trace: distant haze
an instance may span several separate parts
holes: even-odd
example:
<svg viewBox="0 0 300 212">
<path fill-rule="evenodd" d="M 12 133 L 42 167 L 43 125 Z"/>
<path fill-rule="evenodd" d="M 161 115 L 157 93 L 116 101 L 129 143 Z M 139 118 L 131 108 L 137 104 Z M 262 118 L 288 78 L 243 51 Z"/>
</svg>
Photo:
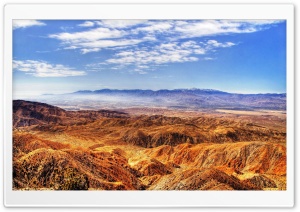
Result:
<svg viewBox="0 0 300 212">
<path fill-rule="evenodd" d="M 198 110 L 207 109 L 234 109 L 251 110 L 255 109 L 286 110 L 286 94 L 242 94 L 230 93 L 217 90 L 207 89 L 186 89 L 164 90 L 159 90 L 155 91 L 151 90 L 145 90 L 135 89 L 131 90 L 103 89 L 93 91 L 87 90 L 83 90 L 72 93 L 60 94 L 61 95 L 49 94 L 36 97 L 26 98 L 28 100 L 42 102 L 61 107 L 67 110 L 79 110 L 118 109 L 124 109 L 138 107 L 143 107 L 150 108 L 155 107 L 171 109 Z"/>
</svg>

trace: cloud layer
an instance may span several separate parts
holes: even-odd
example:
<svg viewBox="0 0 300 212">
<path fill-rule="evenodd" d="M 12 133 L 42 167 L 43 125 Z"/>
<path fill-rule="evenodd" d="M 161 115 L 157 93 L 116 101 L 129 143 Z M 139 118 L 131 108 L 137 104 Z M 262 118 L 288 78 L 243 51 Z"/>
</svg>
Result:
<svg viewBox="0 0 300 212">
<path fill-rule="evenodd" d="M 75 70 L 75 69 L 59 64 L 50 64 L 44 61 L 26 60 L 23 61 L 19 60 L 14 60 L 13 63 L 13 70 L 16 70 L 21 71 L 34 76 L 37 77 L 62 77 L 75 76 L 79 76 L 86 75 L 86 72 L 84 71 Z"/>
<path fill-rule="evenodd" d="M 281 21 L 275 20 L 171 20 L 87 20 L 74 26 L 71 30 L 47 35 L 48 38 L 58 40 L 60 44 L 60 49 L 79 52 L 82 54 L 96 53 L 105 50 L 110 50 L 112 55 L 107 59 L 101 60 L 97 63 L 93 64 L 87 64 L 86 69 L 91 68 L 96 72 L 98 67 L 109 69 L 117 70 L 130 67 L 130 70 L 144 75 L 155 67 L 172 63 L 195 62 L 201 60 L 215 60 L 216 58 L 210 53 L 218 51 L 221 48 L 230 48 L 239 44 L 229 40 L 227 41 L 218 41 L 218 36 L 245 33 L 252 33 L 270 28 Z M 86 75 L 85 71 L 76 70 L 66 66 L 58 64 L 50 64 L 44 61 L 29 60 L 19 61 L 15 60 L 13 64 L 15 70 L 22 71 L 37 77 L 56 77 L 77 76 Z M 13 25 L 14 29 L 46 25 L 45 23 L 35 20 L 14 20 Z"/>
<path fill-rule="evenodd" d="M 227 48 L 235 45 L 234 43 L 230 42 L 221 43 L 215 40 L 209 40 L 206 42 L 198 42 L 194 41 L 176 42 L 164 43 L 159 45 L 148 47 L 143 48 L 145 49 L 140 49 L 119 51 L 113 58 L 107 60 L 106 62 L 111 64 L 126 65 L 136 65 L 136 68 L 145 70 L 149 68 L 152 64 L 157 65 L 171 63 L 193 62 L 199 60 L 198 55 L 205 55 L 210 51 L 214 50 L 218 48 Z"/>
<path fill-rule="evenodd" d="M 235 20 L 213 20 L 185 21 L 164 20 L 160 21 L 132 20 L 105 20 L 101 21 L 85 21 L 78 25 L 82 29 L 77 32 L 67 32 L 52 34 L 48 37 L 60 40 L 66 49 L 80 49 L 82 53 L 101 51 L 101 49 L 114 47 L 135 45 L 142 42 L 155 41 L 159 38 L 160 42 L 175 40 L 212 36 L 225 35 L 223 34 L 251 33 L 266 29 L 275 24 L 281 22 L 277 20 L 249 20 L 245 21 Z M 83 31 L 82 28 L 89 28 Z M 89 49 L 93 49 L 90 52 Z"/>
<path fill-rule="evenodd" d="M 36 26 L 45 26 L 46 24 L 40 21 L 34 20 L 13 20 L 13 29 L 24 28 L 25 28 Z"/>
</svg>

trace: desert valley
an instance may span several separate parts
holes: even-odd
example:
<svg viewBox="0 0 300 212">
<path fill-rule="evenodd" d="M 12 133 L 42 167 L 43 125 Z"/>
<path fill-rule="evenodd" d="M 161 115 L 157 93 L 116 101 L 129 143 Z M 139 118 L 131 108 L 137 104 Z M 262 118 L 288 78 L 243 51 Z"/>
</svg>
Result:
<svg viewBox="0 0 300 212">
<path fill-rule="evenodd" d="M 159 91 L 119 90 L 82 91 L 63 95 L 46 95 L 38 101 L 13 100 L 13 190 L 20 190 L 286 190 L 286 94 L 261 94 L 253 95 L 233 94 L 212 90 L 192 89 L 194 90 L 163 90 Z"/>
</svg>

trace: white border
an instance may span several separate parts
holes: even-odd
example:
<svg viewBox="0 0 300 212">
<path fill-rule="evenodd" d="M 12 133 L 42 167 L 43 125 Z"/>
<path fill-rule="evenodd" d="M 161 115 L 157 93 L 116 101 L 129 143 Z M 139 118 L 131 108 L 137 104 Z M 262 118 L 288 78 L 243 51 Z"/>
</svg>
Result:
<svg viewBox="0 0 300 212">
<path fill-rule="evenodd" d="M 4 203 L 6 207 L 31 207 L 35 206 L 44 207 L 93 207 L 97 206 L 106 207 L 139 207 L 143 206 L 158 207 L 230 207 L 234 206 L 239 207 L 243 206 L 260 207 L 292 207 L 294 203 L 294 6 L 290 4 L 278 4 L 274 5 L 260 4 L 216 4 L 212 5 L 208 4 L 7 4 L 4 9 L 4 90 L 5 94 L 4 109 L 5 114 L 4 135 Z M 12 72 L 12 19 L 80 19 L 84 20 L 91 19 L 283 19 L 287 20 L 287 143 L 287 191 L 281 191 L 12 191 Z"/>
</svg>

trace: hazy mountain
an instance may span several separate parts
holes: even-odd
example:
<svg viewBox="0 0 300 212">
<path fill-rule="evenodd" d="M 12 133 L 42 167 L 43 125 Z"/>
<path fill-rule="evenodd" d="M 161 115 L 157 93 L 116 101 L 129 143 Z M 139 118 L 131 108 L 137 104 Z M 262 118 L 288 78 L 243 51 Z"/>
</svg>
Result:
<svg viewBox="0 0 300 212">
<path fill-rule="evenodd" d="M 158 106 L 174 108 L 189 108 L 194 109 L 209 108 L 213 109 L 218 108 L 243 109 L 273 109 L 286 110 L 286 93 L 276 94 L 277 93 L 256 94 L 245 94 L 231 93 L 210 89 L 186 89 L 164 90 L 142 90 L 138 89 L 128 90 L 103 89 L 93 91 L 87 90 L 79 91 L 69 94 L 76 98 L 78 94 L 79 98 L 87 97 L 87 99 L 91 98 L 95 100 L 97 96 L 100 100 L 110 103 L 114 97 L 113 101 L 119 101 L 119 107 L 134 106 Z"/>
<path fill-rule="evenodd" d="M 238 110 L 255 110 L 259 109 L 276 110 L 286 110 L 286 93 L 245 94 L 231 93 L 210 89 L 198 89 L 194 89 L 156 90 L 146 90 L 136 89 L 128 90 L 106 89 L 92 91 L 90 90 L 82 90 L 71 93 L 61 94 L 43 95 L 25 99 L 23 100 L 41 102 L 60 107 L 66 110 L 99 110 L 103 109 L 114 110 L 134 108 L 156 108 L 169 109 L 192 110 L 198 111 L 199 110 L 231 109 Z"/>
<path fill-rule="evenodd" d="M 193 88 L 195 89 L 179 89 L 169 90 L 165 89 L 157 90 L 151 90 L 133 89 L 129 90 L 125 89 L 126 90 L 110 89 L 105 89 L 92 91 L 90 90 L 80 90 L 73 93 L 76 94 L 127 94 L 144 96 L 148 95 L 149 96 L 155 96 L 174 95 L 178 95 L 180 94 L 185 95 L 189 94 L 194 95 L 199 95 L 204 94 L 202 95 L 208 94 L 206 95 L 223 94 L 229 94 L 229 93 L 217 90 L 209 89 L 199 89 Z"/>
</svg>

